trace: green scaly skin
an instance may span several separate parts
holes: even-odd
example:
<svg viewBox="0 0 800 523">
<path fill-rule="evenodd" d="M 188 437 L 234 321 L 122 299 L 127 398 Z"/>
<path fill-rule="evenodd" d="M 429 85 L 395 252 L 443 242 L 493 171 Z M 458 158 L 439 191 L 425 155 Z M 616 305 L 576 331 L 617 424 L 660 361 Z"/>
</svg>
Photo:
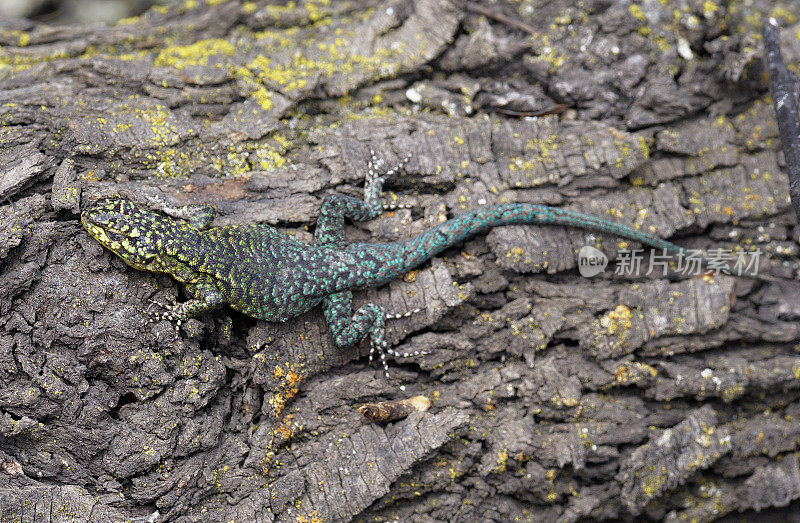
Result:
<svg viewBox="0 0 800 523">
<path fill-rule="evenodd" d="M 168 319 L 181 321 L 227 305 L 252 317 L 275 322 L 283 322 L 321 303 L 336 346 L 347 347 L 368 336 L 371 343 L 370 357 L 377 351 L 386 370 L 385 354 L 408 356 L 387 349 L 384 335 L 386 314 L 376 304 L 367 304 L 352 313 L 352 291 L 381 285 L 402 275 L 445 249 L 496 226 L 519 224 L 556 224 L 609 233 L 676 254 L 685 252 L 683 248 L 660 238 L 618 223 L 565 209 L 522 203 L 486 207 L 459 216 L 407 241 L 384 244 L 344 244 L 344 218 L 360 221 L 376 218 L 384 208 L 381 198 L 383 180 L 398 170 L 401 165 L 378 176 L 373 168 L 377 161 L 373 155 L 365 188 L 364 201 L 337 193 L 325 199 L 317 223 L 314 245 L 308 245 L 263 224 L 209 228 L 215 216 L 214 207 L 197 205 L 168 210 L 173 218 L 146 209 L 120 198 L 101 200 L 82 213 L 82 223 L 91 235 L 130 266 L 140 270 L 168 274 L 183 284 L 192 299 L 176 305 L 163 316 Z"/>
</svg>

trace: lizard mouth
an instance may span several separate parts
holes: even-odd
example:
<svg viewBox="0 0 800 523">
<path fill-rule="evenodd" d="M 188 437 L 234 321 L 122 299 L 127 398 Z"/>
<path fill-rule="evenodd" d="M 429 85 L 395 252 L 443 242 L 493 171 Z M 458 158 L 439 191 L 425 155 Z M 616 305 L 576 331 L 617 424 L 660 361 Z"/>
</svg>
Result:
<svg viewBox="0 0 800 523">
<path fill-rule="evenodd" d="M 88 210 L 81 214 L 81 221 L 84 227 L 89 233 L 94 238 L 103 245 L 115 251 L 121 247 L 121 243 L 123 239 L 123 235 L 109 230 L 95 224 L 92 219 Z"/>
<path fill-rule="evenodd" d="M 104 229 L 89 222 L 83 221 L 84 226 L 91 236 L 103 245 L 116 252 L 121 246 L 120 242 L 121 238 L 118 234 L 108 232 Z M 113 236 L 117 236 L 116 240 Z"/>
</svg>

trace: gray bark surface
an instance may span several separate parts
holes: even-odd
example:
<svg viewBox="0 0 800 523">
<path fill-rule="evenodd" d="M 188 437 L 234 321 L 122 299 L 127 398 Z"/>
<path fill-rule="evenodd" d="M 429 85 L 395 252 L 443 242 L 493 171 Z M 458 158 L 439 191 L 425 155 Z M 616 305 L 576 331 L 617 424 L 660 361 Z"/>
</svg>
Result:
<svg viewBox="0 0 800 523">
<path fill-rule="evenodd" d="M 438 521 L 715 520 L 743 513 L 780 518 L 800 512 L 800 247 L 757 37 L 764 16 L 775 16 L 782 25 L 782 50 L 790 68 L 800 66 L 800 24 L 790 2 L 638 1 L 301 1 L 288 3 L 193 0 L 111 26 L 50 27 L 28 22 L 0 22 L 0 521 Z M 454 215 L 489 203 L 530 202 L 563 206 L 634 225 L 693 248 L 760 249 L 762 270 L 780 278 L 772 284 L 724 276 L 688 277 L 679 273 L 581 278 L 576 268 L 576 250 L 589 244 L 613 254 L 629 242 L 561 227 L 503 227 L 455 247 L 395 283 L 357 295 L 357 304 L 373 300 L 392 314 L 420 308 L 422 313 L 388 323 L 387 341 L 399 352 L 429 352 L 393 363 L 404 392 L 367 361 L 367 347 L 335 348 L 319 310 L 278 325 L 257 321 L 226 309 L 188 322 L 178 338 L 167 322 L 149 324 L 148 308 L 183 293 L 171 278 L 132 270 L 96 243 L 80 226 L 79 211 L 100 195 L 155 196 L 174 205 L 207 202 L 219 208 L 216 225 L 266 222 L 309 242 L 320 203 L 332 190 L 359 196 L 371 147 L 390 164 L 411 153 L 406 171 L 387 182 L 387 197 L 414 206 L 347 229 L 350 241 L 393 241 L 410 237 Z M 431 409 L 383 424 L 367 421 L 358 406 L 422 394 L 431 399 Z"/>
</svg>

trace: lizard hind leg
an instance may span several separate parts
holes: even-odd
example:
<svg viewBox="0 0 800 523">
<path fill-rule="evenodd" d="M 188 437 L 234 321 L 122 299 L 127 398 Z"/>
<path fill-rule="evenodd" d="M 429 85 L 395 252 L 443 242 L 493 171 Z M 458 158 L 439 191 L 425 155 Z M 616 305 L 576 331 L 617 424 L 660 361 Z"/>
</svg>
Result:
<svg viewBox="0 0 800 523">
<path fill-rule="evenodd" d="M 327 196 L 323 202 L 317 221 L 315 233 L 315 245 L 320 246 L 333 246 L 340 247 L 344 245 L 344 219 L 349 218 L 356 221 L 366 221 L 377 218 L 384 209 L 385 203 L 382 198 L 382 189 L 385 178 L 399 171 L 408 161 L 410 157 L 404 158 L 397 166 L 379 174 L 377 170 L 383 163 L 376 158 L 374 151 L 370 150 L 371 157 L 366 180 L 363 200 L 342 194 L 335 193 Z"/>
<path fill-rule="evenodd" d="M 381 307 L 370 302 L 361 307 L 351 316 L 352 310 L 352 291 L 343 291 L 326 297 L 323 301 L 323 310 L 335 344 L 340 347 L 348 347 L 356 344 L 364 338 L 369 336 L 370 348 L 370 363 L 377 354 L 387 379 L 391 379 L 386 358 L 387 353 L 401 355 L 388 348 L 385 338 L 385 314 Z M 405 386 L 400 386 L 401 390 L 405 390 Z"/>
<path fill-rule="evenodd" d="M 405 208 L 408 206 L 384 202 L 382 197 L 383 189 L 383 184 L 388 176 L 392 176 L 404 168 L 410 159 L 411 155 L 404 156 L 397 165 L 379 173 L 379 169 L 383 166 L 384 161 L 377 159 L 374 149 L 370 149 L 370 159 L 368 163 L 368 170 L 364 190 L 364 201 L 367 207 L 374 210 L 377 216 L 383 210 L 390 210 L 400 208 Z"/>
</svg>

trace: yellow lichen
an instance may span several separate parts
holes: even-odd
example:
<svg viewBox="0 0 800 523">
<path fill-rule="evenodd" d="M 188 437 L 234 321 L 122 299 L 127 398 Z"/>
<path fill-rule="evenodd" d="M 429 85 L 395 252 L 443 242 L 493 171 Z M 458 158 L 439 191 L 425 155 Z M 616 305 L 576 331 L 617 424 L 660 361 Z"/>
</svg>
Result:
<svg viewBox="0 0 800 523">
<path fill-rule="evenodd" d="M 716 12 L 721 8 L 713 2 L 709 0 L 705 0 L 703 4 L 703 14 L 705 18 L 709 18 L 713 17 Z"/>
<path fill-rule="evenodd" d="M 628 9 L 631 15 L 640 21 L 645 22 L 646 18 L 644 14 L 640 5 L 635 4 L 631 4 Z"/>
<path fill-rule="evenodd" d="M 235 51 L 234 45 L 222 39 L 210 39 L 206 40 L 201 40 L 192 44 L 184 46 L 170 46 L 161 51 L 154 61 L 155 66 L 168 67 L 173 67 L 181 69 L 187 66 L 206 66 L 210 57 L 217 55 L 230 56 L 234 55 Z M 222 64 L 217 64 L 217 66 L 222 66 Z"/>
<path fill-rule="evenodd" d="M 273 93 L 267 90 L 263 87 L 258 87 L 250 94 L 258 103 L 261 108 L 266 111 L 272 108 L 273 104 L 271 98 Z"/>
<path fill-rule="evenodd" d="M 601 325 L 606 328 L 608 334 L 616 334 L 627 331 L 632 327 L 632 319 L 633 315 L 631 309 L 624 305 L 619 305 L 614 310 L 607 313 L 600 321 Z"/>
<path fill-rule="evenodd" d="M 505 472 L 507 466 L 508 454 L 507 448 L 499 451 L 497 457 L 497 463 L 494 469 L 495 472 L 500 473 Z"/>
<path fill-rule="evenodd" d="M 117 21 L 116 25 L 128 25 L 136 23 L 140 20 L 140 16 L 131 16 L 133 17 L 129 17 L 123 18 Z"/>
<path fill-rule="evenodd" d="M 640 136 L 639 139 L 639 148 L 644 158 L 645 159 L 649 159 L 650 155 L 650 149 L 646 139 L 642 136 Z"/>
</svg>

